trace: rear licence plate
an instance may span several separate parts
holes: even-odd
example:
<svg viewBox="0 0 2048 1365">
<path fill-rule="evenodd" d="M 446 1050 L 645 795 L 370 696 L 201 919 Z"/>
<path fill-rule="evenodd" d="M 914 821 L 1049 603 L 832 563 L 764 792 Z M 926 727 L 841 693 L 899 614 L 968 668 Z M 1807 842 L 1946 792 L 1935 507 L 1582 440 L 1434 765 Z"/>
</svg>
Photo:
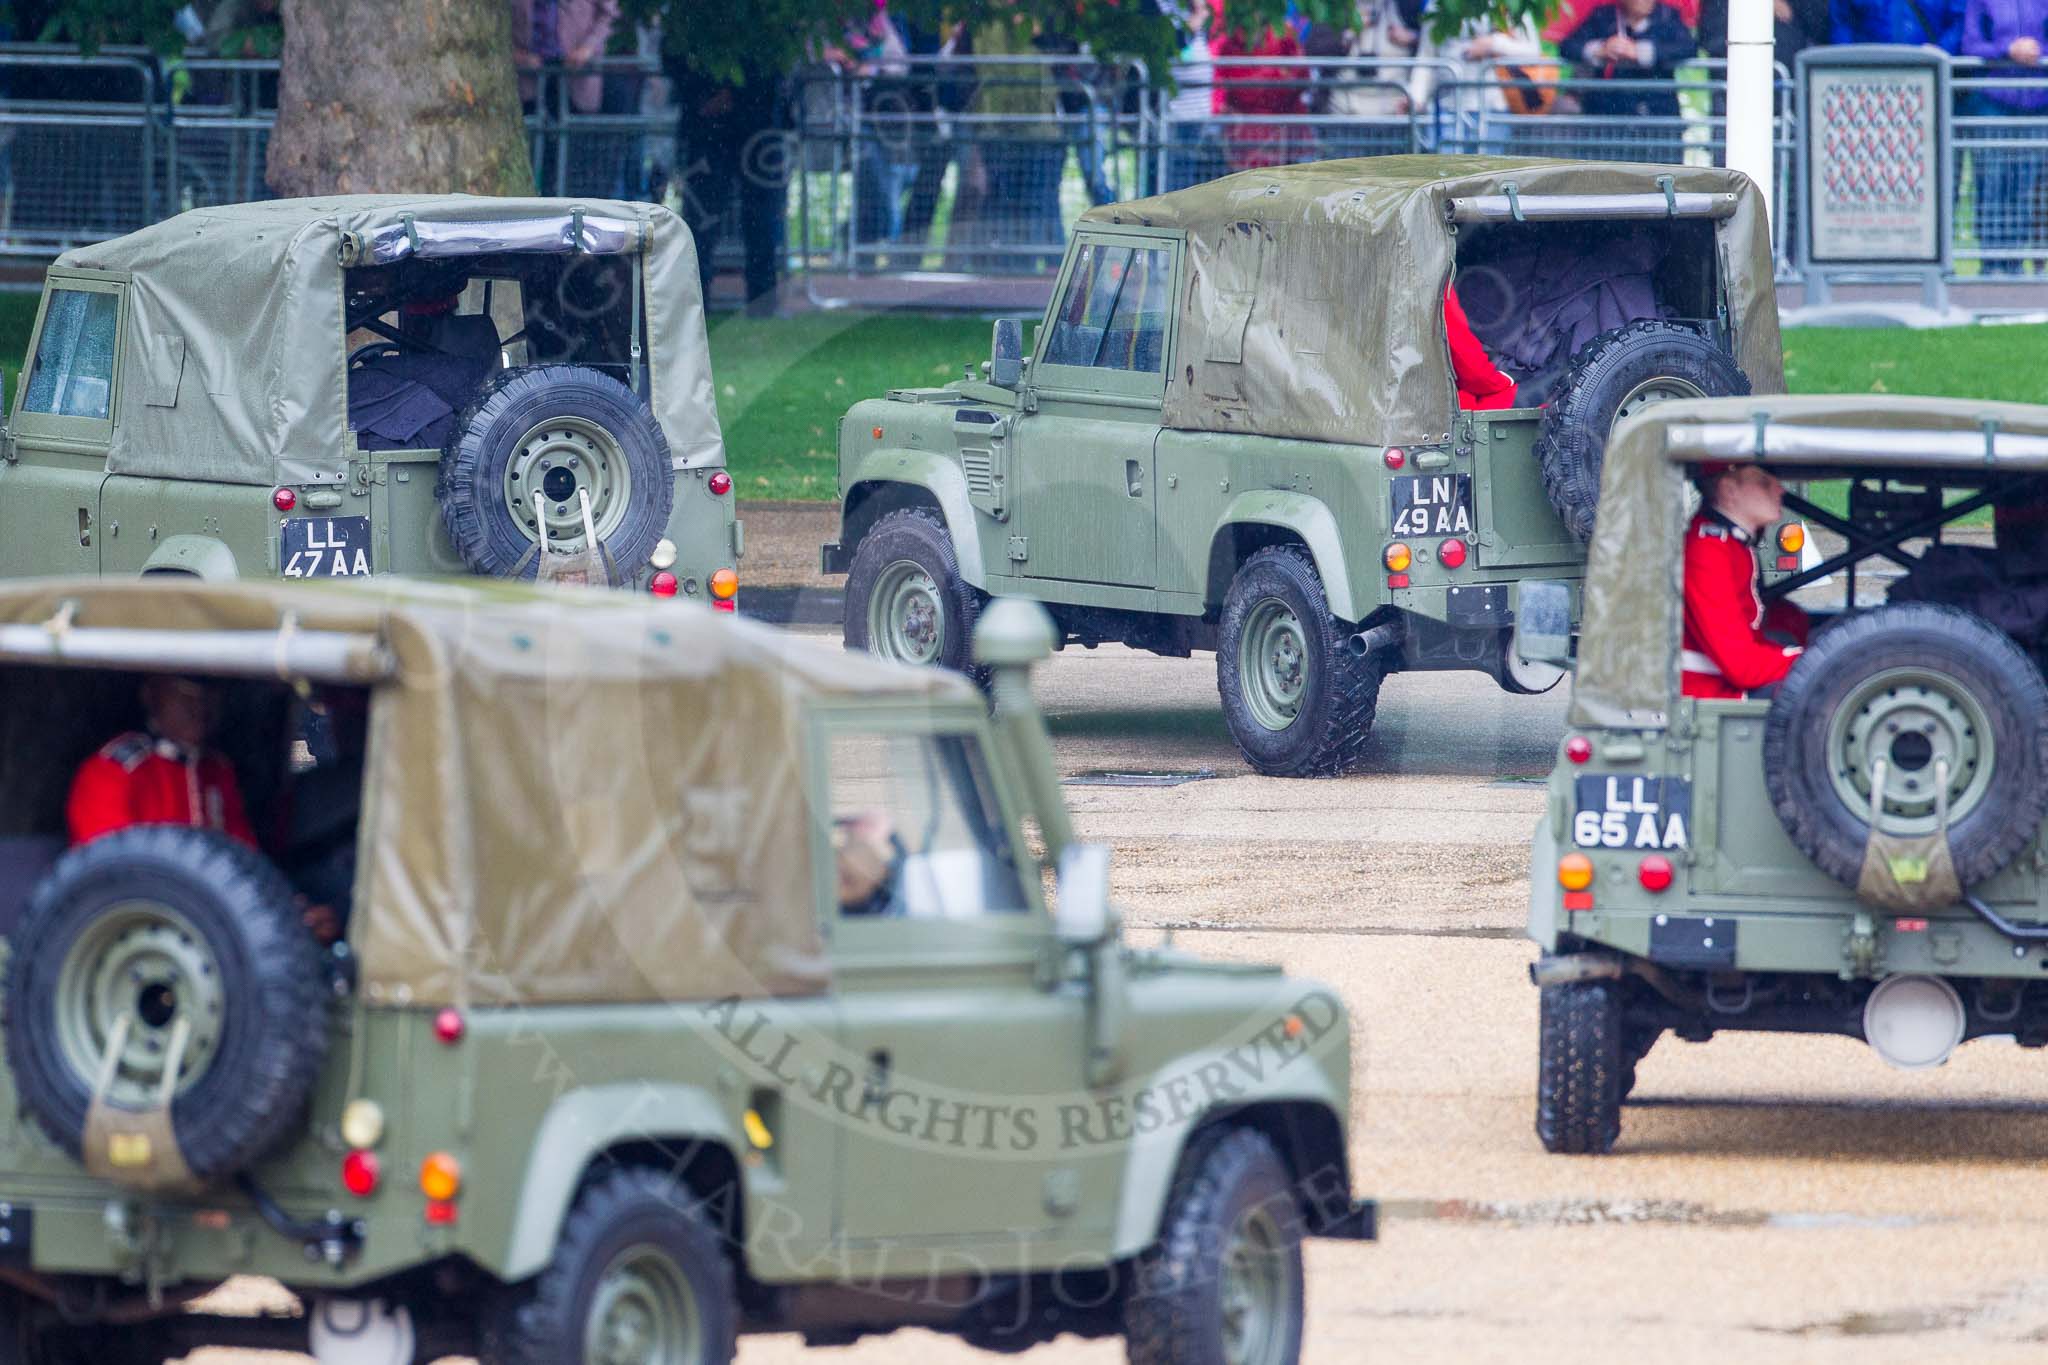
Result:
<svg viewBox="0 0 2048 1365">
<path fill-rule="evenodd" d="M 1395 536 L 1464 536 L 1473 530 L 1471 477 L 1468 473 L 1396 477 L 1391 480 L 1391 533 Z"/>
<path fill-rule="evenodd" d="M 1577 847 L 1664 851 L 1688 847 L 1691 812 L 1690 781 L 1683 777 L 1577 776 L 1575 782 L 1576 809 L 1572 829 L 1573 842 Z"/>
<path fill-rule="evenodd" d="M 282 522 L 280 560 L 282 576 L 293 578 L 367 576 L 372 572 L 369 519 L 366 515 L 341 517 L 288 519 Z"/>
</svg>

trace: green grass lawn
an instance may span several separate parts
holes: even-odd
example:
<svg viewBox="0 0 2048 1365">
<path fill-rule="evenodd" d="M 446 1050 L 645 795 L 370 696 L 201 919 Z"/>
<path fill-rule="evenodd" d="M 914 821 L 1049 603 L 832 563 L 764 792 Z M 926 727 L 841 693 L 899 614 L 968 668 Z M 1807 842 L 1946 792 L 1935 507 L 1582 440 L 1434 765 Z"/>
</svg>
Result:
<svg viewBox="0 0 2048 1365">
<path fill-rule="evenodd" d="M 709 331 L 718 402 L 732 471 L 742 497 L 828 500 L 835 495 L 835 445 L 838 420 L 854 401 L 896 388 L 944 384 L 987 356 L 991 326 L 985 318 L 899 314 L 819 313 L 774 320 L 714 315 Z M 1788 383 L 1794 392 L 1913 393 L 2048 403 L 2048 370 L 2034 361 L 2048 346 L 2048 325 L 1975 327 L 1937 331 L 1804 329 L 1785 334 Z M 0 294 L 0 361 L 9 401 L 37 306 L 34 294 Z"/>
</svg>

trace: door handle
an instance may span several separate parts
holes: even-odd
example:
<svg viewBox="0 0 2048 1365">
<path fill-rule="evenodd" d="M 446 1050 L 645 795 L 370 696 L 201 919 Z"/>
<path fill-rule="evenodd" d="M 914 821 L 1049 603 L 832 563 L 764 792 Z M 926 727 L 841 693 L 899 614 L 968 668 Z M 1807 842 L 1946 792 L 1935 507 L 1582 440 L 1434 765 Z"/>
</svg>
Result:
<svg viewBox="0 0 2048 1365">
<path fill-rule="evenodd" d="M 875 1049 L 869 1054 L 867 1075 L 864 1082 L 862 1094 L 863 1109 L 878 1106 L 886 1100 L 891 1089 L 892 1058 L 886 1049 Z"/>
<path fill-rule="evenodd" d="M 1135 498 L 1144 496 L 1143 470 L 1139 461 L 1135 459 L 1126 459 L 1126 474 L 1127 494 Z"/>
</svg>

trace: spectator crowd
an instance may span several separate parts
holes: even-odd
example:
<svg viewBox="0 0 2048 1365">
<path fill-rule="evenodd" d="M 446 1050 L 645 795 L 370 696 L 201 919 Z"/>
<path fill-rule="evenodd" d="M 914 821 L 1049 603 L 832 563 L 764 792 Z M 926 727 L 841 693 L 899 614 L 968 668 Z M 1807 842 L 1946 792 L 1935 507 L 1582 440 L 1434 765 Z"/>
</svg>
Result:
<svg viewBox="0 0 2048 1365">
<path fill-rule="evenodd" d="M 1357 0 L 1347 22 L 1235 23 L 1227 0 L 1148 0 L 1179 54 L 1160 100 L 1165 154 L 1122 160 L 1109 155 L 1111 124 L 1136 113 L 1148 93 L 1132 67 L 1100 62 L 1019 5 L 980 0 L 934 26 L 910 22 L 881 0 L 787 71 L 764 58 L 733 76 L 709 77 L 664 42 L 657 26 L 624 21 L 617 0 L 507 0 L 521 96 L 531 116 L 575 118 L 596 131 L 558 166 L 536 166 L 542 187 L 576 194 L 676 200 L 693 227 L 707 278 L 727 228 L 737 225 L 748 305 L 772 311 L 787 250 L 790 180 L 800 170 L 850 169 L 853 207 L 833 228 L 863 268 L 913 267 L 931 260 L 959 270 L 1050 268 L 1064 237 L 1062 186 L 1094 203 L 1193 184 L 1230 172 L 1299 160 L 1434 148 L 1502 152 L 1525 149 L 1504 129 L 1533 127 L 1528 116 L 1596 116 L 1588 153 L 1675 160 L 1682 141 L 1680 67 L 1726 56 L 1729 0 L 1558 0 L 1547 24 L 1470 22 L 1441 37 L 1428 0 Z M 1987 272 L 2048 271 L 2029 255 L 2048 235 L 2047 0 L 1773 0 L 1779 62 L 1814 44 L 1925 44 L 1978 64 L 1958 71 L 1975 227 Z M 276 54 L 278 0 L 197 0 L 178 17 L 192 51 L 240 58 Z M 673 139 L 647 132 L 673 117 Z M 1724 113 L 1718 93 L 1702 108 Z"/>
</svg>

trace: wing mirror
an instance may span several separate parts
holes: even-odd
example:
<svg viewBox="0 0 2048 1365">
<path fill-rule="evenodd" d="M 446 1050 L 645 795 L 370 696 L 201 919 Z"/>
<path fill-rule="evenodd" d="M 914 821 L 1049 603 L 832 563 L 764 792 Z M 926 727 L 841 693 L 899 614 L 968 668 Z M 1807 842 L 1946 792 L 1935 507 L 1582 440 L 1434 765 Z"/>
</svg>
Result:
<svg viewBox="0 0 2048 1365">
<path fill-rule="evenodd" d="M 1512 647 L 1523 662 L 1569 668 L 1572 664 L 1571 591 L 1568 584 L 1558 581 L 1536 580 L 1521 584 L 1517 603 Z"/>
<path fill-rule="evenodd" d="M 1055 933 L 1061 943 L 1070 947 L 1089 947 L 1102 943 L 1112 930 L 1109 897 L 1110 848 L 1101 844 L 1071 843 L 1063 849 L 1058 867 Z"/>
<path fill-rule="evenodd" d="M 1023 369 L 1023 335 L 1021 319 L 1005 318 L 994 321 L 989 382 L 1004 388 L 1015 388 L 1021 383 Z"/>
</svg>

